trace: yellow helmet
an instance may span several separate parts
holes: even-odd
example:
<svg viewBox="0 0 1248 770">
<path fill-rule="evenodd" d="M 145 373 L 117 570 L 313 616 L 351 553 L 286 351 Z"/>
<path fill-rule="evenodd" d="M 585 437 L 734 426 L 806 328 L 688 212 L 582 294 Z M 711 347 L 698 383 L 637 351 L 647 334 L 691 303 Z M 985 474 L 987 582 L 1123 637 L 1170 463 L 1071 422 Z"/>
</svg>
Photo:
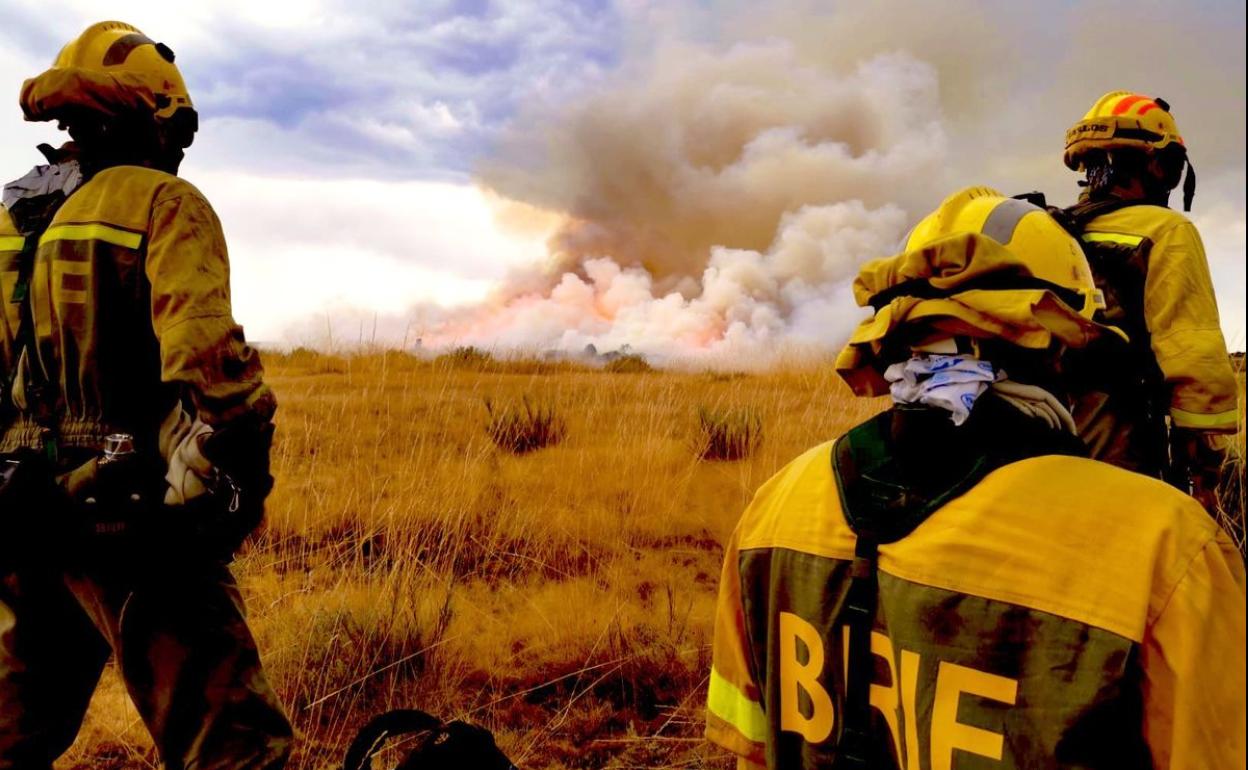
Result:
<svg viewBox="0 0 1248 770">
<path fill-rule="evenodd" d="M 837 370 L 859 395 L 883 395 L 889 391 L 881 372 L 891 361 L 881 356 L 890 345 L 918 346 L 953 337 L 1002 340 L 1024 348 L 1046 351 L 1055 340 L 1071 347 L 1083 347 L 1109 328 L 1092 320 L 1105 303 L 1079 243 L 1043 209 L 985 187 L 971 187 L 950 195 L 935 212 L 922 219 L 906 238 L 900 254 L 866 263 L 852 286 L 858 305 L 875 309 L 873 317 L 862 321 L 837 359 Z"/>
<path fill-rule="evenodd" d="M 1185 145 L 1165 100 L 1124 91 L 1113 91 L 1102 96 L 1085 115 L 1083 119 L 1066 131 L 1064 162 L 1068 168 L 1077 171 L 1082 170 L 1083 158 L 1089 151 L 1128 148 L 1138 149 L 1149 153 L 1174 145 L 1185 150 Z"/>
<path fill-rule="evenodd" d="M 51 68 L 23 84 L 20 101 L 27 120 L 42 121 L 61 119 L 68 109 L 83 109 L 111 116 L 126 113 L 149 114 L 157 120 L 166 120 L 182 109 L 194 109 L 182 75 L 175 65 L 173 52 L 164 44 L 154 42 L 135 27 L 121 22 L 107 21 L 94 24 L 61 50 Z"/>
</svg>

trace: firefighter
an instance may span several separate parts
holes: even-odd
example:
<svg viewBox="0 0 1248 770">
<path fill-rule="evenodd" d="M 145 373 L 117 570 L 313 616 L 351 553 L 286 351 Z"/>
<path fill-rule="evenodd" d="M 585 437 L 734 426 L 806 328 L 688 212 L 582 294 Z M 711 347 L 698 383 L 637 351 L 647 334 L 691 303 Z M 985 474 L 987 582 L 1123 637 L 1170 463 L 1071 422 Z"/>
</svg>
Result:
<svg viewBox="0 0 1248 770">
<path fill-rule="evenodd" d="M 1065 165 L 1085 175 L 1080 201 L 1057 215 L 1082 242 L 1099 287 L 1104 291 L 1108 305 L 1100 318 L 1125 330 L 1132 342 L 1094 346 L 1067 361 L 1076 397 L 1074 416 L 1094 458 L 1154 476 L 1167 478 L 1213 508 L 1222 459 L 1239 424 L 1237 386 L 1221 329 L 1214 289 L 1200 235 L 1186 216 L 1168 208 L 1170 194 L 1185 172 L 1184 209 L 1189 211 L 1195 190 L 1195 177 L 1185 145 L 1166 101 L 1124 91 L 1106 93 L 1066 135 Z"/>
<path fill-rule="evenodd" d="M 197 128 L 197 117 L 171 50 L 126 23 L 94 24 L 63 49 L 50 69 L 23 84 L 19 101 L 28 121 L 56 121 L 74 140 L 59 149 L 42 146 L 48 162 L 6 188 L 0 223 L 1 340 L 0 455 L 6 470 L 0 502 L 0 540 L 7 546 L 0 572 L 0 768 L 48 768 L 73 742 L 104 665 L 112 656 L 167 768 L 280 768 L 291 749 L 292 730 L 264 673 L 228 563 L 241 540 L 258 524 L 271 483 L 268 461 L 276 399 L 263 381 L 260 359 L 232 318 L 226 246 L 218 219 L 200 191 L 176 175 Z"/>
<path fill-rule="evenodd" d="M 1240 553 L 1196 501 L 1161 481 L 1088 459 L 1065 400 L 1057 363 L 1062 350 L 1119 332 L 1092 319 L 1103 303 L 1077 241 L 1042 209 L 982 187 L 956 192 L 916 227 L 899 255 L 865 264 L 853 287 L 859 304 L 874 308 L 837 360 L 838 370 L 858 396 L 892 395 L 894 407 L 796 459 L 760 488 L 729 540 L 719 592 L 708 700 L 708 738 L 738 755 L 738 768 L 932 768 L 976 767 L 1229 768 L 1245 765 L 1245 578 Z"/>
</svg>

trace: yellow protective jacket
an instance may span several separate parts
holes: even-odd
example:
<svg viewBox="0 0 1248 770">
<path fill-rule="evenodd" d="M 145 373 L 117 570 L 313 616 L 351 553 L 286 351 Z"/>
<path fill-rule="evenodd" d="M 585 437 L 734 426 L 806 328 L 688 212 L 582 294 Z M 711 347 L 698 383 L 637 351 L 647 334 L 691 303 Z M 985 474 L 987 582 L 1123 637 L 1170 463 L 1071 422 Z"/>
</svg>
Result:
<svg viewBox="0 0 1248 770">
<path fill-rule="evenodd" d="M 879 547 L 879 600 L 870 643 L 876 664 L 869 690 L 874 748 L 904 770 L 947 770 L 965 767 L 1225 770 L 1245 766 L 1245 575 L 1239 552 L 1196 502 L 1163 482 L 1084 458 L 1048 455 L 1005 465 L 938 509 L 904 539 Z M 831 768 L 844 709 L 847 628 L 837 622 L 848 589 L 856 539 L 843 514 L 829 443 L 801 456 L 760 488 L 728 543 L 719 593 L 708 704 L 708 738 L 740 756 L 739 768 Z"/>
<path fill-rule="evenodd" d="M 140 167 L 120 166 L 103 170 L 68 197 L 38 241 L 29 283 L 38 355 L 15 360 L 20 306 L 10 301 L 21 269 L 23 239 L 5 210 L 0 207 L 0 285 L 5 299 L 0 337 L 0 373 L 6 382 L 17 371 L 9 401 L 17 413 L 0 418 L 0 452 L 41 445 L 41 428 L 28 393 L 33 367 L 40 367 L 57 438 L 61 447 L 97 450 L 108 433 L 128 432 L 153 452 L 161 421 L 180 400 L 211 426 L 252 414 L 268 420 L 276 406 L 273 394 L 263 382 L 259 355 L 246 342 L 231 313 L 228 257 L 220 223 L 208 202 L 193 185 L 168 173 Z"/>
<path fill-rule="evenodd" d="M 1195 226 L 1182 214 L 1161 206 L 1140 204 L 1121 208 L 1090 219 L 1081 236 L 1096 276 L 1109 304 L 1103 320 L 1121 326 L 1132 336 L 1138 360 L 1124 363 L 1095 349 L 1088 354 L 1095 362 L 1091 369 L 1104 367 L 1107 377 L 1092 377 L 1087 389 L 1077 391 L 1074 415 L 1096 458 L 1156 476 L 1165 454 L 1164 419 L 1168 414 L 1172 427 L 1219 433 L 1234 433 L 1238 427 L 1238 390 L 1221 329 L 1215 294 L 1203 245 Z M 1121 368 L 1142 369 L 1131 382 L 1101 389 L 1098 379 L 1112 381 L 1122 376 Z M 1155 398 L 1139 390 L 1157 390 Z M 1159 403 L 1146 405 L 1145 396 Z"/>
</svg>

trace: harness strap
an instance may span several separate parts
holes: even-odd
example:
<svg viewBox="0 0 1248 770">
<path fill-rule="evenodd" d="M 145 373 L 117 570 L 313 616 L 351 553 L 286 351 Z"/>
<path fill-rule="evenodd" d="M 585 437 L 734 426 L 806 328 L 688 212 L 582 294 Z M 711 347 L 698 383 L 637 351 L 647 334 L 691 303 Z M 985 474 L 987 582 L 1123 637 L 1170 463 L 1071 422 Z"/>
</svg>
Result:
<svg viewBox="0 0 1248 770">
<path fill-rule="evenodd" d="M 1068 305 L 1075 308 L 1083 307 L 1085 301 L 1082 294 L 1067 287 L 1036 277 L 1001 272 L 989 274 L 963 282 L 956 286 L 948 288 L 936 288 L 925 278 L 917 278 L 904 281 L 879 292 L 869 298 L 868 302 L 877 312 L 895 299 L 904 296 L 922 299 L 945 299 L 964 292 L 976 290 L 1004 291 L 1009 290 L 1042 290 L 1051 292 Z"/>
<path fill-rule="evenodd" d="M 878 543 L 873 537 L 864 535 L 858 538 L 855 548 L 855 558 L 851 566 L 851 580 L 843 616 L 844 622 L 849 628 L 848 666 L 846 670 L 846 695 L 843 732 L 838 748 L 837 770 L 866 769 L 870 767 L 871 746 L 869 694 L 874 666 L 870 645 L 878 599 Z"/>
<path fill-rule="evenodd" d="M 1185 158 L 1186 166 L 1186 173 L 1183 186 L 1183 203 L 1185 212 L 1190 212 L 1196 189 L 1196 177 L 1193 165 L 1191 164 L 1190 157 Z"/>
<path fill-rule="evenodd" d="M 1143 201 L 1112 198 L 1102 200 L 1082 202 L 1063 209 L 1051 208 L 1050 213 L 1065 229 L 1078 239 L 1084 234 L 1089 223 L 1097 217 L 1125 208 L 1136 205 L 1140 205 Z"/>
</svg>

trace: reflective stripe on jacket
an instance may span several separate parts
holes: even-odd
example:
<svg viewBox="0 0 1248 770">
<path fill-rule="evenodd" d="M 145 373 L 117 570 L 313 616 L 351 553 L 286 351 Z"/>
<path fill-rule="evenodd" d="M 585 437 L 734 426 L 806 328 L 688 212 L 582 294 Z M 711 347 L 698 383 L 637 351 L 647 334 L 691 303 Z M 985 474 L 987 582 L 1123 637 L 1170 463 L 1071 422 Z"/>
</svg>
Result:
<svg viewBox="0 0 1248 770">
<path fill-rule="evenodd" d="M 97 449 L 105 434 L 128 431 L 153 446 L 160 421 L 180 398 L 190 402 L 204 421 L 215 425 L 254 411 L 269 418 L 276 404 L 263 380 L 259 355 L 247 344 L 231 313 L 228 257 L 220 224 L 210 205 L 192 185 L 172 175 L 141 167 L 121 166 L 103 170 L 69 197 L 39 240 L 30 288 L 39 364 L 49 381 L 62 445 Z M 24 373 L 13 387 L 13 400 L 21 413 L 0 434 L 0 452 L 39 444 L 39 427 L 33 420 L 34 405 L 26 401 Z M 16 253 L 4 247 L 21 246 L 7 215 L 0 219 L 0 282 L 8 294 L 17 274 Z M 0 371 L 11 370 L 16 307 L 6 301 L 4 355 Z"/>
<path fill-rule="evenodd" d="M 14 356 L 19 315 L 19 306 L 12 302 L 14 292 L 18 278 L 18 260 L 25 244 L 25 240 L 17 230 L 6 209 L 0 205 L 0 384 L 7 383 L 15 365 Z M 3 394 L 0 394 L 0 405 L 4 404 Z"/>
<path fill-rule="evenodd" d="M 1161 482 L 1082 458 L 1044 456 L 1006 465 L 933 514 L 909 536 L 880 548 L 880 596 L 870 645 L 876 661 L 870 688 L 874 748 L 881 767 L 947 770 L 978 760 L 994 767 L 1237 768 L 1245 763 L 1245 577 L 1240 554 L 1196 502 Z M 855 539 L 842 514 L 828 443 L 798 458 L 761 488 L 728 543 L 720 590 L 709 693 L 707 736 L 752 764 L 785 769 L 828 767 L 836 754 L 845 690 L 846 629 L 837 622 L 850 579 Z"/>
</svg>

